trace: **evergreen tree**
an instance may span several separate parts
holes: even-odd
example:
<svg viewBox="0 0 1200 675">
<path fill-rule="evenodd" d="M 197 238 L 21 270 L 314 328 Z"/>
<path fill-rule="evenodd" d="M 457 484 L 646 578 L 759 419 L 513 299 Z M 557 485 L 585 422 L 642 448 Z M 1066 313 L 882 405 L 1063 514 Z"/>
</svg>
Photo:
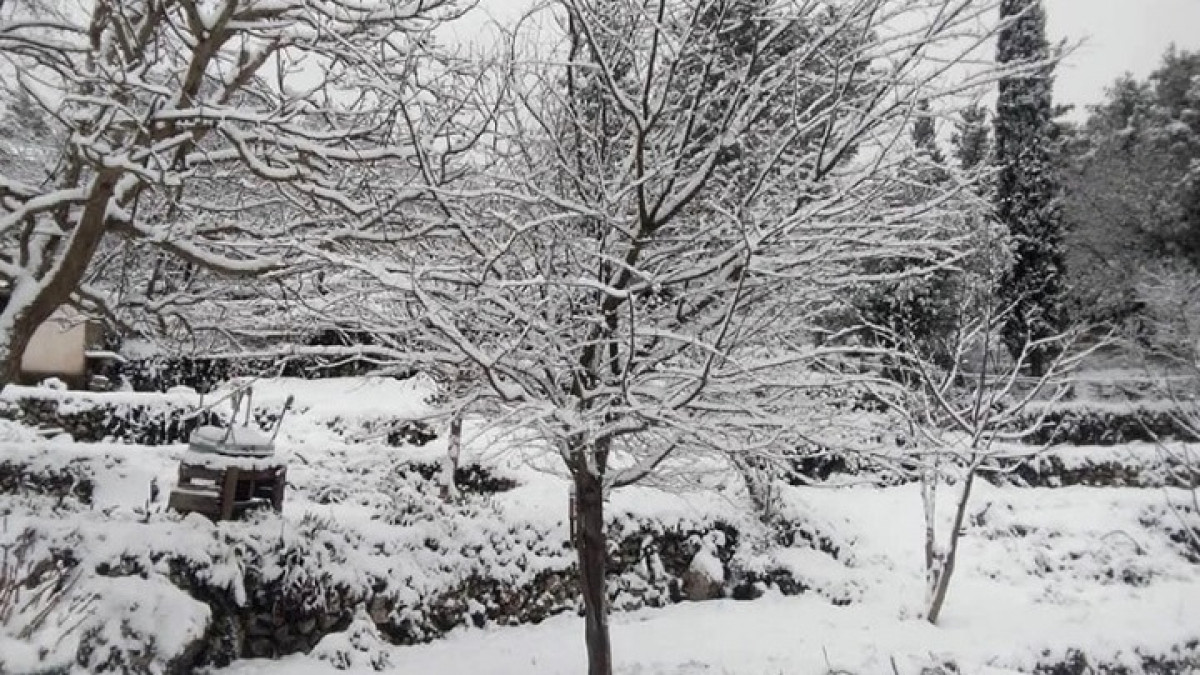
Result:
<svg viewBox="0 0 1200 675">
<path fill-rule="evenodd" d="M 955 124 L 955 131 L 951 139 L 959 165 L 965 170 L 971 170 L 982 164 L 987 158 L 990 151 L 990 135 L 988 129 L 988 120 L 987 111 L 983 106 L 973 105 L 961 111 L 960 118 Z"/>
<path fill-rule="evenodd" d="M 995 123 L 995 160 L 998 169 L 994 197 L 997 217 L 1008 229 L 1013 241 L 1014 265 L 1000 288 L 1006 306 L 1013 307 L 1002 334 L 1010 354 L 1017 355 L 1032 342 L 1058 333 L 1064 326 L 1062 226 L 1059 179 L 1054 161 L 1055 125 L 1053 117 L 1051 52 L 1045 36 L 1045 12 L 1040 0 L 1001 0 L 1001 17 L 1006 23 L 998 37 L 998 62 L 1020 70 L 1000 81 Z M 1048 347 L 1035 348 L 1028 361 L 1035 375 L 1041 373 L 1054 354 Z"/>
<path fill-rule="evenodd" d="M 930 108 L 928 101 L 923 99 L 917 105 L 917 114 L 912 131 L 912 139 L 917 151 L 934 163 L 939 165 L 943 163 L 945 159 L 938 145 L 937 140 L 936 126 Z"/>
</svg>

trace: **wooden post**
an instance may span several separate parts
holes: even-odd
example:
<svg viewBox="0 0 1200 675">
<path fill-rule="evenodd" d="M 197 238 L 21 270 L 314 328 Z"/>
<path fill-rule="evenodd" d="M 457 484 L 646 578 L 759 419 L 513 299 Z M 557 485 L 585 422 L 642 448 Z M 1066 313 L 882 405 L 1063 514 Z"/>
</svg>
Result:
<svg viewBox="0 0 1200 675">
<path fill-rule="evenodd" d="M 568 512 L 569 540 L 571 547 L 577 547 L 577 518 L 576 491 L 573 483 L 569 486 L 568 503 Z"/>
<path fill-rule="evenodd" d="M 238 480 L 240 471 L 236 466 L 231 466 L 226 469 L 220 498 L 221 502 L 220 520 L 229 520 L 233 519 Z"/>
<path fill-rule="evenodd" d="M 279 467 L 276 471 L 271 500 L 273 509 L 278 512 L 281 511 L 286 483 L 286 467 Z"/>
</svg>

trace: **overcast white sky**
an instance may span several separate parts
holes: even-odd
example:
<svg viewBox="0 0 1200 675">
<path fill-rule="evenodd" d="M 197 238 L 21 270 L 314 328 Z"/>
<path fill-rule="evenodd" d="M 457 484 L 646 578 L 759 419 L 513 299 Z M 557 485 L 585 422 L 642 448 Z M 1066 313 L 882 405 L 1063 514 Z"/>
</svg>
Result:
<svg viewBox="0 0 1200 675">
<path fill-rule="evenodd" d="M 1126 71 L 1144 79 L 1157 65 L 1163 53 L 1172 42 L 1185 49 L 1200 50 L 1200 0 L 1044 0 L 1048 15 L 1048 34 L 1053 43 L 1065 38 L 1074 43 L 1081 43 L 1059 68 L 1056 81 L 1056 95 L 1059 103 L 1070 103 L 1081 107 L 1099 102 L 1106 87 Z M 463 22 L 457 38 L 467 43 L 478 36 L 483 11 L 503 20 L 517 16 L 533 0 L 480 0 L 480 13 Z"/>
<path fill-rule="evenodd" d="M 1064 38 L 1085 41 L 1059 68 L 1056 83 L 1056 94 L 1060 102 L 1084 105 L 1099 102 L 1106 86 L 1124 72 L 1131 72 L 1138 77 L 1144 77 L 1155 69 L 1168 45 L 1173 42 L 1183 49 L 1200 50 L 1200 0 L 1045 0 L 1048 17 L 1048 31 L 1052 40 Z"/>
</svg>

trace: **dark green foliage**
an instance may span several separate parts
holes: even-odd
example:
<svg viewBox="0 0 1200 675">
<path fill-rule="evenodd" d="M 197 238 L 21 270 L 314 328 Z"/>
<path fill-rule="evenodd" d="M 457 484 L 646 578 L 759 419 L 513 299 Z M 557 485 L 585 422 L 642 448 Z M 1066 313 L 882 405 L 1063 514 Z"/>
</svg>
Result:
<svg viewBox="0 0 1200 675">
<path fill-rule="evenodd" d="M 1149 405 L 1132 405 L 1126 408 L 1090 407 L 1086 405 L 1062 404 L 1047 411 L 1043 423 L 1024 441 L 1031 444 L 1062 444 L 1107 446 L 1138 442 L 1151 443 L 1160 440 L 1194 442 L 1198 440 L 1179 410 L 1168 407 Z M 1014 428 L 1028 428 L 1040 411 L 1030 410 L 1026 419 L 1016 420 Z"/>
<path fill-rule="evenodd" d="M 1088 119 L 1077 129 L 1060 162 L 1065 168 L 1068 188 L 1064 208 L 1070 231 L 1067 243 L 1074 300 L 1090 318 L 1121 320 L 1141 313 L 1140 270 L 1161 265 L 1191 267 L 1200 264 L 1200 127 L 1200 88 L 1189 83 L 1200 81 L 1200 54 L 1171 49 L 1164 56 L 1160 67 L 1144 81 L 1125 75 L 1112 84 L 1103 103 L 1090 109 Z"/>
<path fill-rule="evenodd" d="M 962 292 L 961 274 L 954 269 L 941 269 L 916 276 L 920 263 L 902 259 L 886 259 L 869 263 L 866 270 L 885 279 L 870 285 L 852 301 L 862 320 L 873 327 L 865 336 L 870 343 L 882 347 L 916 351 L 945 366 L 950 359 L 946 338 L 954 331 L 959 296 Z M 937 142 L 937 127 L 927 101 L 921 100 L 915 108 L 910 138 L 914 151 L 902 169 L 910 185 L 906 198 L 913 204 L 920 204 L 936 196 L 949 177 L 944 155 Z M 939 222 L 930 222 L 931 230 L 942 226 Z M 899 371 L 888 369 L 895 376 Z"/>
<path fill-rule="evenodd" d="M 937 142 L 937 132 L 936 125 L 927 100 L 921 100 L 918 105 L 912 131 L 912 140 L 919 154 L 935 165 L 942 165 L 945 159 Z"/>
<path fill-rule="evenodd" d="M 963 110 L 955 124 L 955 131 L 952 137 L 952 143 L 955 149 L 955 155 L 961 168 L 968 170 L 974 169 L 986 161 L 990 152 L 990 139 L 987 109 L 979 105 L 974 105 Z"/>
<path fill-rule="evenodd" d="M 1059 333 L 1065 324 L 1063 292 L 1065 266 L 1062 244 L 1062 220 L 1058 171 L 1052 157 L 1056 131 L 1053 116 L 1051 51 L 1045 38 L 1045 15 L 1040 0 L 1003 0 L 1000 11 L 1006 22 L 998 37 L 998 62 L 1021 70 L 1000 80 L 995 124 L 995 161 L 998 169 L 994 197 L 996 216 L 1009 230 L 1014 250 L 1013 267 L 1000 287 L 1004 304 L 1013 308 L 1003 331 L 1003 340 L 1014 359 L 1033 342 Z M 1055 355 L 1049 348 L 1039 347 L 1031 349 L 1028 361 L 1035 374 L 1040 374 Z"/>
</svg>

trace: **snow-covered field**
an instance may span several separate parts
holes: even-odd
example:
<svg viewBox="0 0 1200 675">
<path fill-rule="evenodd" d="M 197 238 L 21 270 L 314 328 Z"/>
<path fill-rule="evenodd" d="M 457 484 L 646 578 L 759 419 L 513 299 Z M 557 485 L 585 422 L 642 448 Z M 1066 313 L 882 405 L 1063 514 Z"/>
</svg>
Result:
<svg viewBox="0 0 1200 675">
<path fill-rule="evenodd" d="M 803 542 L 781 547 L 751 513 L 739 481 L 707 465 L 703 476 L 617 492 L 608 508 L 613 517 L 665 523 L 728 522 L 742 533 L 735 561 L 746 568 L 785 568 L 811 592 L 787 598 L 772 590 L 753 602 L 726 599 L 615 613 L 612 619 L 616 671 L 628 674 L 673 673 L 921 673 L 948 663 L 962 673 L 1030 672 L 1082 652 L 1090 664 L 1122 665 L 1137 674 L 1150 659 L 1197 664 L 1200 633 L 1200 565 L 1179 535 L 1183 521 L 1195 526 L 1198 515 L 1178 509 L 1188 495 L 1181 489 L 1093 487 L 1033 488 L 978 486 L 943 619 L 936 628 L 919 619 L 923 600 L 921 503 L 918 486 L 787 487 L 782 491 L 782 515 L 790 522 L 805 523 L 826 538 L 821 551 Z M 72 592 L 93 598 L 73 631 L 51 620 L 32 635 L 18 636 L 19 611 L 0 632 L 0 672 L 31 672 L 41 665 L 71 661 L 82 634 L 108 630 L 108 642 L 154 638 L 160 651 L 180 648 L 206 629 L 209 608 L 167 582 L 163 550 L 196 564 L 211 582 L 237 588 L 245 575 L 245 548 L 266 540 L 304 552 L 295 569 L 252 570 L 258 576 L 288 578 L 319 573 L 351 586 L 389 579 L 413 602 L 451 589 L 468 575 L 484 573 L 515 583 L 570 567 L 573 553 L 564 547 L 567 485 L 536 445 L 470 424 L 464 462 L 514 482 L 514 489 L 468 497 L 462 506 L 445 510 L 434 494 L 395 484 L 398 467 L 440 461 L 445 442 L 395 449 L 380 442 L 377 421 L 391 417 L 418 418 L 428 410 L 423 382 L 360 378 L 317 382 L 264 380 L 255 387 L 255 405 L 279 406 L 289 393 L 297 397 L 297 412 L 285 419 L 277 447 L 289 463 L 289 491 L 282 515 L 215 525 L 198 516 L 181 517 L 163 507 L 184 446 L 149 447 L 40 438 L 27 428 L 0 420 L 0 460 L 49 471 L 71 466 L 96 482 L 90 505 L 46 495 L 0 494 L 4 543 L 31 528 L 43 549 L 68 546 L 84 572 Z M 568 611 L 534 625 L 461 627 L 425 645 L 386 645 L 362 610 L 346 632 L 327 635 L 311 654 L 237 661 L 221 673 L 329 673 L 336 664 L 364 672 L 550 675 L 583 671 L 582 621 Z M 1150 465 L 1158 460 L 1154 446 L 1133 444 L 1094 452 Z M 99 575 L 97 565 L 133 560 L 141 576 Z M 1061 449 L 1062 458 L 1078 464 L 1088 448 Z M 160 488 L 157 501 L 148 503 L 152 482 Z M 942 490 L 947 515 L 954 490 Z"/>
</svg>

